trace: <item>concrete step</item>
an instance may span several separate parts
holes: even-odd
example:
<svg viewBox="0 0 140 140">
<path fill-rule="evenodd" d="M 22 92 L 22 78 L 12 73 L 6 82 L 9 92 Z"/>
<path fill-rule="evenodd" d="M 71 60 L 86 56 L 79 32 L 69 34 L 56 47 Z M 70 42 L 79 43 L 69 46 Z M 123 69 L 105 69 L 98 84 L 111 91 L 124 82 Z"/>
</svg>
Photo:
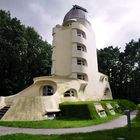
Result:
<svg viewBox="0 0 140 140">
<path fill-rule="evenodd" d="M 1 109 L 0 110 L 0 120 L 8 110 L 10 107 L 8 106 L 6 106 Z"/>
</svg>

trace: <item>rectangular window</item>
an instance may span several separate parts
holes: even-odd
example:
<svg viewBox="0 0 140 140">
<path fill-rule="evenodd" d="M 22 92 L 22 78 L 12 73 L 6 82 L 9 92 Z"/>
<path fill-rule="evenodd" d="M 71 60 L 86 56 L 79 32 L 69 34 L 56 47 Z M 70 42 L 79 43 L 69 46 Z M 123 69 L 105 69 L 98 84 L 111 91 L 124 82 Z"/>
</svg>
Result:
<svg viewBox="0 0 140 140">
<path fill-rule="evenodd" d="M 85 65 L 85 62 L 83 60 L 77 59 L 77 65 Z"/>
<path fill-rule="evenodd" d="M 77 50 L 86 52 L 86 50 L 85 46 L 82 46 L 78 45 L 77 48 Z"/>
<path fill-rule="evenodd" d="M 64 97 L 70 97 L 70 93 L 66 93 L 65 92 Z"/>
<path fill-rule="evenodd" d="M 77 36 L 81 37 L 86 39 L 86 36 L 84 32 L 80 30 L 77 30 Z"/>
<path fill-rule="evenodd" d="M 82 48 L 81 46 L 77 46 L 77 50 L 80 50 L 81 52 Z"/>
<path fill-rule="evenodd" d="M 82 37 L 82 35 L 80 31 L 77 31 L 77 36 Z"/>
<path fill-rule="evenodd" d="M 83 45 L 82 50 L 82 51 L 86 52 L 86 49 Z"/>
<path fill-rule="evenodd" d="M 78 79 L 85 80 L 85 75 L 78 74 L 77 77 Z"/>
<path fill-rule="evenodd" d="M 86 66 L 86 61 L 82 59 L 77 59 L 77 65 L 81 65 Z"/>
</svg>

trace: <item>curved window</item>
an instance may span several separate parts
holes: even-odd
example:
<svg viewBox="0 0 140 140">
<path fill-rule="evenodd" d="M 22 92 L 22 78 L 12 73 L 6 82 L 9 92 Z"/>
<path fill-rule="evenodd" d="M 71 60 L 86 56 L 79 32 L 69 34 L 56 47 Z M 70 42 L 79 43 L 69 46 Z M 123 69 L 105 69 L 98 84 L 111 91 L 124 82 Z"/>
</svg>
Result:
<svg viewBox="0 0 140 140">
<path fill-rule="evenodd" d="M 85 32 L 81 31 L 82 30 L 77 30 L 77 36 L 81 37 L 86 39 L 86 35 Z"/>
<path fill-rule="evenodd" d="M 86 52 L 87 51 L 85 46 L 80 44 L 77 44 L 77 50 Z"/>
<path fill-rule="evenodd" d="M 83 80 L 87 80 L 87 76 L 84 74 L 77 74 L 77 79 Z"/>
<path fill-rule="evenodd" d="M 106 95 L 110 93 L 110 89 L 107 87 L 104 92 L 104 95 Z"/>
<path fill-rule="evenodd" d="M 50 96 L 54 94 L 54 90 L 52 86 L 48 85 L 47 85 L 43 87 L 43 96 Z"/>
<path fill-rule="evenodd" d="M 64 93 L 64 97 L 76 97 L 77 95 L 75 90 L 69 90 Z"/>
<path fill-rule="evenodd" d="M 108 78 L 106 77 L 103 79 L 106 81 L 108 81 Z"/>
<path fill-rule="evenodd" d="M 86 66 L 87 64 L 85 59 L 83 59 L 77 58 L 77 65 L 81 65 Z"/>
</svg>

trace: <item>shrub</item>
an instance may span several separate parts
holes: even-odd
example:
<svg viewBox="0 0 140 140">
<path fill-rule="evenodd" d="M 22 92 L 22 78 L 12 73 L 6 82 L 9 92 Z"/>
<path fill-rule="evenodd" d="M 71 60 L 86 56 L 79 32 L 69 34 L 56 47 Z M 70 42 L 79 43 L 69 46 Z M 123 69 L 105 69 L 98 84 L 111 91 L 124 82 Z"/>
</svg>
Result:
<svg viewBox="0 0 140 140">
<path fill-rule="evenodd" d="M 131 111 L 136 110 L 136 106 L 132 101 L 126 100 L 116 100 L 121 108 L 122 111 L 126 110 L 130 110 Z"/>
<path fill-rule="evenodd" d="M 111 115 L 109 110 L 106 105 L 106 103 L 110 103 L 108 102 L 101 102 L 102 107 L 104 108 L 105 112 L 107 115 Z"/>
<path fill-rule="evenodd" d="M 138 112 L 136 116 L 136 120 L 140 121 L 140 104 L 138 104 Z"/>
<path fill-rule="evenodd" d="M 88 107 L 90 114 L 91 118 L 94 119 L 100 118 L 97 112 L 96 111 L 95 107 L 93 103 L 89 103 L 88 106 Z"/>
<path fill-rule="evenodd" d="M 60 104 L 60 109 L 62 114 L 61 118 L 64 119 L 81 119 L 79 120 L 88 119 L 92 119 L 99 118 L 99 117 L 95 109 L 93 102 L 74 102 L 76 103 L 70 102 L 72 103 L 64 103 Z"/>
<path fill-rule="evenodd" d="M 67 105 L 60 105 L 60 109 L 62 113 L 62 117 L 64 117 L 66 119 L 80 119 L 78 118 L 83 119 L 91 119 L 89 110 L 88 109 L 88 105 L 86 104 L 80 104 L 82 105 L 78 104 L 73 105 L 75 104 L 69 104 Z"/>
<path fill-rule="evenodd" d="M 113 100 L 109 101 L 83 101 L 73 102 L 69 102 L 61 103 L 60 106 L 59 105 L 62 114 L 60 118 L 61 119 L 73 120 L 76 119 L 81 120 L 92 119 L 96 119 L 100 118 L 100 117 L 96 111 L 94 104 L 95 103 L 101 103 L 101 104 L 105 110 L 105 111 L 107 115 L 111 115 L 108 108 L 107 109 L 106 103 L 110 103 L 114 109 L 116 113 L 120 113 L 127 109 L 131 110 L 131 111 L 136 109 L 136 105 L 132 102 L 128 100 Z M 117 103 L 120 107 L 119 109 L 115 107 Z"/>
</svg>

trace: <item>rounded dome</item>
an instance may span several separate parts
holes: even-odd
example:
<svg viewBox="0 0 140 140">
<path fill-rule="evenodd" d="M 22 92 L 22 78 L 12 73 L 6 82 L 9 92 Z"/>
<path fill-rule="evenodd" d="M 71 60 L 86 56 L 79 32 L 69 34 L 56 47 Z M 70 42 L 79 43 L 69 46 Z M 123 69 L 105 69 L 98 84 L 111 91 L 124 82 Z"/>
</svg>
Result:
<svg viewBox="0 0 140 140">
<path fill-rule="evenodd" d="M 87 22 L 87 17 L 86 16 L 87 10 L 86 9 L 79 6 L 78 5 L 74 5 L 72 9 L 65 15 L 63 22 L 64 24 L 67 20 L 68 21 L 72 19 L 79 19 L 86 20 Z"/>
</svg>

